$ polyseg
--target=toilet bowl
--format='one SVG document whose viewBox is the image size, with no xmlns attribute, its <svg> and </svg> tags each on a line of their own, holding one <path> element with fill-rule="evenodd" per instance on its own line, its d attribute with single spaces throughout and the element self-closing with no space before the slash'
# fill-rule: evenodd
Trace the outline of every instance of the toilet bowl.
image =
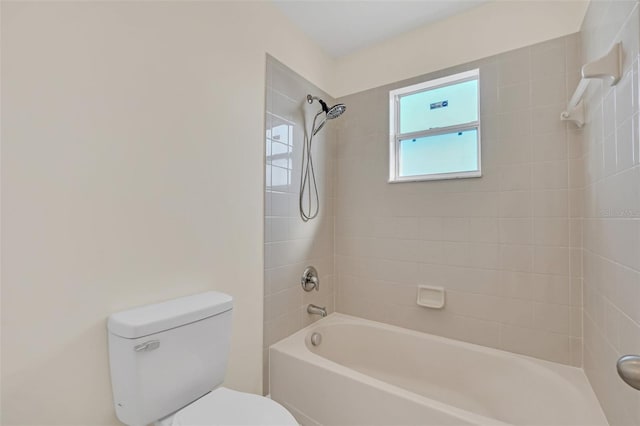
<svg viewBox="0 0 640 426">
<path fill-rule="evenodd" d="M 215 425 L 238 426 L 298 426 L 297 421 L 284 407 L 268 398 L 253 394 L 240 392 L 220 387 L 175 413 L 157 422 L 155 426 L 211 426 Z"/>
<path fill-rule="evenodd" d="M 136 308 L 110 315 L 108 319 L 109 358 L 114 405 L 118 419 L 128 426 L 143 426 L 153 423 L 158 426 L 210 426 L 217 425 L 286 426 L 298 424 L 293 416 L 282 406 L 268 398 L 222 387 L 229 356 L 233 299 L 228 295 L 216 292 L 208 292 L 156 304 Z"/>
</svg>

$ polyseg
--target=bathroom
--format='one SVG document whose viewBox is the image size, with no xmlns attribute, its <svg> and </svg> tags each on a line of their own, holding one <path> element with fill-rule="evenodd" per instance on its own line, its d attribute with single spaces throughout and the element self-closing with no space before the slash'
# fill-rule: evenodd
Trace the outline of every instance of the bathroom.
<svg viewBox="0 0 640 426">
<path fill-rule="evenodd" d="M 365 349 L 364 336 L 337 335 L 336 323 L 398 333 L 389 339 L 416 338 L 406 346 L 394 346 L 391 355 L 409 367 L 432 362 L 448 372 L 445 360 L 461 363 L 473 351 L 487 356 L 470 359 L 490 376 L 478 393 L 490 395 L 494 378 L 524 361 L 534 376 L 513 378 L 526 384 L 541 379 L 540 394 L 557 390 L 544 387 L 542 367 L 575 376 L 589 402 L 573 412 L 592 413 L 592 424 L 640 425 L 640 392 L 624 382 L 615 367 L 620 356 L 640 353 L 640 153 L 639 94 L 640 6 L 636 0 L 333 2 L 319 1 L 237 2 L 1 2 L 2 190 L 1 423 L 8 425 L 118 425 L 110 366 L 108 318 L 122 311 L 212 291 L 232 296 L 233 310 L 224 388 L 272 398 L 303 424 L 373 424 L 365 403 L 351 398 L 359 392 L 376 398 L 398 421 L 379 419 L 376 424 L 583 424 L 572 418 L 503 417 L 418 391 L 361 370 L 378 361 L 376 349 L 357 361 L 332 351 L 332 336 Z M 392 180 L 391 92 L 474 70 L 478 70 L 477 163 L 481 175 L 462 179 Z M 584 64 L 602 64 L 601 57 L 618 66 L 581 81 Z M 324 126 L 312 137 L 313 174 L 303 156 L 314 118 Z M 318 277 L 305 292 L 300 280 L 307 266 L 314 266 Z M 347 109 L 332 119 L 326 114 L 341 103 Z M 581 91 L 582 105 L 569 108 L 573 94 Z M 314 390 L 327 397 L 304 401 Z M 498 402 L 516 405 L 503 393 Z M 506 393 L 519 393 L 517 382 Z M 322 335 L 314 346 L 311 333 Z"/>
</svg>

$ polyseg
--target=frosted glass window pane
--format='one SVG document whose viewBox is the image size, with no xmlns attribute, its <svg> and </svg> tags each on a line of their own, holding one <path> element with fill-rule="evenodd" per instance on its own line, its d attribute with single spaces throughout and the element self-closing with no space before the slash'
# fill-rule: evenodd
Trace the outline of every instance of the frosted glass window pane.
<svg viewBox="0 0 640 426">
<path fill-rule="evenodd" d="M 400 98 L 400 133 L 406 133 L 444 127 L 478 121 L 478 80 L 472 80 L 405 96 Z"/>
<path fill-rule="evenodd" d="M 413 176 L 433 174 L 477 171 L 479 167 L 478 162 L 478 142 L 477 128 L 466 131 L 437 135 L 414 139 L 400 140 L 400 165 L 399 176 Z"/>
</svg>

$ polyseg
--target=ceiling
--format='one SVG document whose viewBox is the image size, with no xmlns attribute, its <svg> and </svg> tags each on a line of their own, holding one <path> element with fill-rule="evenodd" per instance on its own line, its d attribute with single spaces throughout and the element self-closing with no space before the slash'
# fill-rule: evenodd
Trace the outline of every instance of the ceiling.
<svg viewBox="0 0 640 426">
<path fill-rule="evenodd" d="M 441 20 L 483 3 L 488 0 L 272 0 L 274 4 L 312 39 L 334 57 L 344 56 L 397 35 L 436 21 Z"/>
</svg>

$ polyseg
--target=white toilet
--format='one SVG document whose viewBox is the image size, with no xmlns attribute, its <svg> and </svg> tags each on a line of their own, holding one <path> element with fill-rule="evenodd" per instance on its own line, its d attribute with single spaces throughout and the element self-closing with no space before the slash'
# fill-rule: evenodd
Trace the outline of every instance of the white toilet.
<svg viewBox="0 0 640 426">
<path fill-rule="evenodd" d="M 216 292 L 207 292 L 157 304 L 145 306 L 113 314 L 108 318 L 110 369 L 115 409 L 118 419 L 129 426 L 142 426 L 152 423 L 163 426 L 262 425 L 297 425 L 295 418 L 281 405 L 265 397 L 231 390 L 219 386 L 223 381 L 228 359 L 233 300 L 230 296 Z"/>
</svg>

